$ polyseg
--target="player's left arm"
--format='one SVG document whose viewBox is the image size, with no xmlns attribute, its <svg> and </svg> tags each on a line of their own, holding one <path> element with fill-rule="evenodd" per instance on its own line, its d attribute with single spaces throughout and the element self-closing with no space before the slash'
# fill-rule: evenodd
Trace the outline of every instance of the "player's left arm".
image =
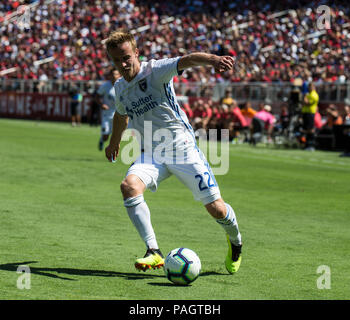
<svg viewBox="0 0 350 320">
<path fill-rule="evenodd" d="M 234 57 L 230 56 L 219 56 L 212 54 L 204 53 L 200 52 L 196 52 L 181 57 L 178 62 L 178 71 L 182 71 L 189 68 L 200 66 L 211 66 L 216 70 L 214 71 L 221 73 L 233 69 L 235 61 Z"/>
</svg>

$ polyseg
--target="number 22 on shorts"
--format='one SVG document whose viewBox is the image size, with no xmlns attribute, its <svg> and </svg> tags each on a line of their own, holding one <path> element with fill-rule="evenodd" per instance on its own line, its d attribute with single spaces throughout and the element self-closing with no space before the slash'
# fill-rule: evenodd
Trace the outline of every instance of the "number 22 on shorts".
<svg viewBox="0 0 350 320">
<path fill-rule="evenodd" d="M 209 172 L 204 172 L 204 174 L 202 175 L 198 174 L 194 177 L 197 179 L 199 179 L 199 183 L 198 186 L 200 191 L 202 191 L 209 188 L 214 187 L 216 186 L 215 181 L 212 176 L 211 176 Z"/>
</svg>

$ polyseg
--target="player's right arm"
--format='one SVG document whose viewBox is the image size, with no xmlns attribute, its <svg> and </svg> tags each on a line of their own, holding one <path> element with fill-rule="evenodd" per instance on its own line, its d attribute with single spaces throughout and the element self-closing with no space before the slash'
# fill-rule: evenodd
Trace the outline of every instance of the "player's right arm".
<svg viewBox="0 0 350 320">
<path fill-rule="evenodd" d="M 105 154 L 108 160 L 110 161 L 115 160 L 119 153 L 120 144 L 123 132 L 124 132 L 128 125 L 128 116 L 126 115 L 122 115 L 117 112 L 114 113 L 113 122 L 113 127 L 111 136 L 109 144 L 106 148 L 105 150 Z"/>
</svg>

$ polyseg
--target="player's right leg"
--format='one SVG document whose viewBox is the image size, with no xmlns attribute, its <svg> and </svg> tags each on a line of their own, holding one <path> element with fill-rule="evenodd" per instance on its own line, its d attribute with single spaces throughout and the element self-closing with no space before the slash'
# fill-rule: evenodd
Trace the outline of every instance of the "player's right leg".
<svg viewBox="0 0 350 320">
<path fill-rule="evenodd" d="M 145 271 L 152 268 L 154 269 L 162 267 L 164 264 L 164 257 L 159 249 L 158 245 L 151 221 L 151 216 L 150 211 L 144 199 L 143 194 L 146 188 L 148 188 L 155 192 L 158 182 L 170 175 L 166 171 L 166 169 L 156 166 L 151 163 L 142 163 L 140 157 L 129 169 L 127 174 L 121 185 L 121 189 L 123 196 L 126 209 L 131 220 L 145 244 L 147 249 L 146 254 L 141 258 L 136 259 L 135 264 L 136 269 Z"/>
</svg>

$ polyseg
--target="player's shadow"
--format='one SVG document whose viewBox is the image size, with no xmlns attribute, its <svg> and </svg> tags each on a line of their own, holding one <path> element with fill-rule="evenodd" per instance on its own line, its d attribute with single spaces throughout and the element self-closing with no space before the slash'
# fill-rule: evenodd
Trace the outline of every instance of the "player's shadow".
<svg viewBox="0 0 350 320">
<path fill-rule="evenodd" d="M 166 283 L 158 283 L 152 282 L 147 284 L 155 286 L 170 287 L 183 287 L 187 285 L 176 284 L 168 282 Z M 206 272 L 200 273 L 200 277 L 212 276 L 216 276 L 220 275 L 225 276 L 229 274 L 227 273 L 220 273 L 213 271 L 210 271 Z M 192 284 L 188 285 L 191 286 L 191 285 Z"/>
<path fill-rule="evenodd" d="M 19 266 L 27 266 L 31 269 L 29 273 L 63 280 L 76 281 L 78 280 L 70 278 L 62 275 L 88 276 L 109 277 L 119 277 L 124 278 L 128 280 L 132 280 L 158 278 L 163 278 L 165 275 L 160 275 L 140 273 L 126 273 L 113 271 L 97 270 L 84 269 L 66 268 L 56 268 L 34 267 L 29 264 L 37 263 L 37 261 L 27 261 L 23 262 L 2 264 L 0 266 L 0 270 L 11 271 L 17 272 Z M 55 274 L 58 273 L 59 275 Z"/>
</svg>

